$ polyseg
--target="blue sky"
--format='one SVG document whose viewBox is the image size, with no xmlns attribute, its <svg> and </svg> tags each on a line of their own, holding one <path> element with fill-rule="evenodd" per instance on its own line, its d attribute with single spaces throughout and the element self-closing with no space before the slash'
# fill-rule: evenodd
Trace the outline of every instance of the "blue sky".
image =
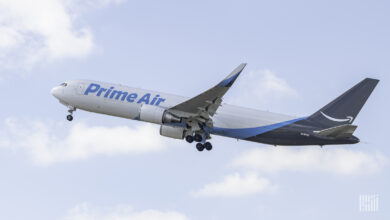
<svg viewBox="0 0 390 220">
<path fill-rule="evenodd" d="M 387 1 L 198 1 L 60 0 L 0 0 L 0 97 L 3 103 L 0 115 L 0 219 L 272 219 L 389 219 L 390 177 L 388 170 L 390 153 L 387 136 L 389 104 L 388 97 L 390 34 L 388 9 L 390 5 Z M 367 76 L 382 80 L 355 121 L 359 126 L 355 133 L 363 142 L 350 146 L 315 147 L 277 147 L 213 136 L 214 151 L 200 153 L 185 141 L 171 140 L 159 136 L 158 126 L 80 111 L 74 112 L 75 120 L 70 123 L 65 120 L 66 110 L 49 92 L 51 88 L 69 79 L 93 79 L 166 92 L 191 97 L 213 86 L 243 61 L 249 64 L 225 98 L 225 102 L 297 116 L 309 115 Z M 379 211 L 374 213 L 359 212 L 359 197 L 363 194 L 379 194 Z"/>
</svg>

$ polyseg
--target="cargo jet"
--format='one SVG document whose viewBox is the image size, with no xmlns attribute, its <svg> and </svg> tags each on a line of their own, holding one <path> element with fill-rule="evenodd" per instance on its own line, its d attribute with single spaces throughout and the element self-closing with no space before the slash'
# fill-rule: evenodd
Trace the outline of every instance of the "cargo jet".
<svg viewBox="0 0 390 220">
<path fill-rule="evenodd" d="M 78 80 L 68 81 L 52 89 L 50 93 L 68 108 L 67 120 L 73 121 L 72 113 L 77 109 L 152 123 L 160 125 L 160 135 L 177 139 L 185 139 L 188 143 L 196 142 L 196 148 L 200 151 L 212 149 L 212 145 L 209 141 L 212 135 L 216 135 L 273 145 L 318 145 L 355 144 L 360 140 L 352 134 L 358 126 L 352 124 L 361 109 L 379 81 L 375 79 L 366 78 L 337 98 L 310 116 L 300 118 L 242 107 L 222 103 L 223 97 L 232 86 L 247 64 L 243 63 L 231 72 L 228 76 L 215 86 L 200 94 L 191 98 L 154 91 L 135 88 L 114 84 L 89 80 Z"/>
</svg>

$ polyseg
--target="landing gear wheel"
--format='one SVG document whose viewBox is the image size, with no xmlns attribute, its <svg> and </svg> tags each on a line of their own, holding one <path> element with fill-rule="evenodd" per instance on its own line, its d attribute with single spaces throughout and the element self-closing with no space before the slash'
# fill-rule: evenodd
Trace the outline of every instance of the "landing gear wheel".
<svg viewBox="0 0 390 220">
<path fill-rule="evenodd" d="M 194 137 L 190 135 L 187 135 L 186 138 L 185 138 L 188 143 L 192 143 L 194 141 Z"/>
<path fill-rule="evenodd" d="M 197 142 L 201 142 L 203 138 L 200 134 L 195 134 L 194 136 L 194 140 Z"/>
<path fill-rule="evenodd" d="M 198 151 L 203 151 L 205 147 L 204 146 L 202 143 L 198 143 L 197 142 L 196 147 Z"/>
<path fill-rule="evenodd" d="M 204 145 L 205 149 L 209 151 L 212 150 L 212 144 L 210 142 L 206 142 Z"/>
<path fill-rule="evenodd" d="M 68 121 L 72 121 L 73 119 L 72 113 L 77 110 L 76 109 L 76 108 L 72 106 L 69 105 L 68 108 L 69 115 L 66 116 L 66 117 Z"/>
</svg>

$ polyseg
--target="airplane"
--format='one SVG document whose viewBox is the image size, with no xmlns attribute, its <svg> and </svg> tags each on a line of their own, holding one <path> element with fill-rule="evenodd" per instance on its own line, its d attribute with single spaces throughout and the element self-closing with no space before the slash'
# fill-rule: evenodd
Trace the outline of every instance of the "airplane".
<svg viewBox="0 0 390 220">
<path fill-rule="evenodd" d="M 296 117 L 263 111 L 222 103 L 223 97 L 232 86 L 247 64 L 243 62 L 229 74 L 226 78 L 210 89 L 192 98 L 149 90 L 134 88 L 121 85 L 89 80 L 73 80 L 62 83 L 51 90 L 52 95 L 68 108 L 67 121 L 73 121 L 73 113 L 76 109 L 157 124 L 160 125 L 160 135 L 177 139 L 184 139 L 189 143 L 196 142 L 196 149 L 200 151 L 212 149 L 212 145 L 209 141 L 212 135 L 217 135 L 277 146 L 278 145 L 294 146 L 303 145 L 317 145 L 322 146 L 326 145 L 355 144 L 361 141 L 353 134 L 358 126 L 352 124 L 363 106 L 378 83 L 377 79 L 366 78 L 310 116 L 304 117 Z"/>
</svg>

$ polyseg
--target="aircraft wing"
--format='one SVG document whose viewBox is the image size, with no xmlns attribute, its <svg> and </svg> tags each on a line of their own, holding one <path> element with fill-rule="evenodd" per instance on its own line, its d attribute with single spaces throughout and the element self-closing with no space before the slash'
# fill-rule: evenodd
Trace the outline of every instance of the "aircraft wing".
<svg viewBox="0 0 390 220">
<path fill-rule="evenodd" d="M 246 63 L 242 63 L 237 67 L 223 80 L 215 86 L 208 90 L 173 107 L 167 110 L 170 112 L 178 116 L 187 118 L 203 123 L 210 121 L 210 116 L 213 116 L 221 104 L 223 97 L 238 77 L 246 65 Z M 192 120 L 188 120 L 189 122 Z"/>
</svg>

